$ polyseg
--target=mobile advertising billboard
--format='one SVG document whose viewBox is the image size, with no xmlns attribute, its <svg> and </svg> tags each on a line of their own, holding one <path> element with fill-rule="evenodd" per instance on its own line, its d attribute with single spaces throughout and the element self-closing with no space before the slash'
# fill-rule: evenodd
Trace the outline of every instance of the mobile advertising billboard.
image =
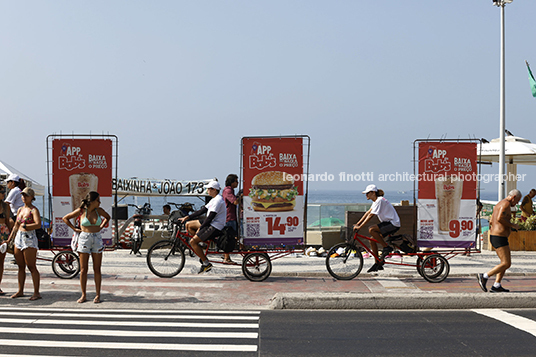
<svg viewBox="0 0 536 357">
<path fill-rule="evenodd" d="M 434 247 L 467 248 L 475 243 L 477 225 L 476 220 L 477 182 L 478 171 L 477 162 L 477 144 L 470 142 L 420 142 L 418 149 L 418 165 L 419 169 L 418 184 L 418 243 L 420 247 Z"/>
<path fill-rule="evenodd" d="M 252 137 L 242 139 L 242 175 L 244 196 L 243 201 L 243 215 L 242 219 L 244 243 L 248 245 L 283 246 L 288 245 L 301 245 L 304 241 L 304 188 L 303 137 Z"/>
<path fill-rule="evenodd" d="M 53 237 L 55 245 L 69 245 L 73 233 L 69 227 L 63 222 L 62 217 L 79 207 L 83 198 L 91 191 L 97 191 L 100 195 L 101 206 L 111 217 L 112 209 L 112 140 L 106 139 L 74 139 L 62 138 L 52 140 L 52 201 Z M 112 229 L 111 224 L 101 231 L 104 243 L 108 245 L 112 245 Z"/>
</svg>

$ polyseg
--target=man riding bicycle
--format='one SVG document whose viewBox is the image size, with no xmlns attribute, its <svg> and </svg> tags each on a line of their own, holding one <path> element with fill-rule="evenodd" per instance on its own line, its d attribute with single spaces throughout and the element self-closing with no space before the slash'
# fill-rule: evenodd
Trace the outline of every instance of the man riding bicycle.
<svg viewBox="0 0 536 357">
<path fill-rule="evenodd" d="M 224 228 L 226 219 L 226 205 L 221 195 L 219 195 L 221 188 L 217 181 L 212 181 L 206 186 L 207 192 L 212 198 L 207 205 L 203 207 L 199 210 L 185 217 L 179 219 L 179 221 L 184 222 L 202 215 L 206 213 L 207 217 L 202 222 L 198 221 L 193 221 L 192 224 L 187 227 L 189 231 L 193 229 L 193 227 L 200 227 L 196 231 L 194 237 L 190 240 L 190 244 L 195 253 L 200 257 L 202 264 L 199 273 L 209 272 L 212 268 L 212 264 L 208 260 L 203 250 L 199 245 L 200 242 L 204 242 L 217 237 L 221 234 L 221 230 Z"/>
<path fill-rule="evenodd" d="M 384 193 L 383 191 L 378 189 L 374 183 L 366 187 L 365 191 L 361 192 L 366 195 L 366 198 L 372 200 L 373 202 L 371 207 L 353 227 L 356 232 L 370 221 L 375 216 L 377 216 L 381 223 L 369 227 L 369 234 L 383 247 L 382 254 L 379 258 L 379 262 L 377 262 L 366 272 L 375 272 L 379 270 L 383 270 L 384 260 L 387 255 L 392 252 L 392 248 L 387 245 L 383 238 L 394 233 L 400 229 L 400 220 L 396 211 L 390 202 L 383 197 Z M 377 244 L 371 241 L 371 248 L 376 257 L 378 256 L 378 249 Z"/>
</svg>

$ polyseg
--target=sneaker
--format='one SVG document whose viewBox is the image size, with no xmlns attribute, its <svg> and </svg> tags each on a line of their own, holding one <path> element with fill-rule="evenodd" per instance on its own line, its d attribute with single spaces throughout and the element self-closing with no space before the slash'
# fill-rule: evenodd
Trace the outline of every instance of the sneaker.
<svg viewBox="0 0 536 357">
<path fill-rule="evenodd" d="M 375 272 L 380 270 L 384 270 L 383 265 L 383 264 L 377 262 L 371 266 L 367 272 L 368 273 Z"/>
<path fill-rule="evenodd" d="M 377 271 L 378 270 L 379 271 L 384 270 L 383 264 L 379 264 L 378 267 Z"/>
<path fill-rule="evenodd" d="M 210 263 L 207 265 L 201 265 L 201 267 L 198 273 L 199 274 L 207 272 L 211 270 L 212 268 L 212 264 Z"/>
<path fill-rule="evenodd" d="M 367 269 L 367 273 L 375 272 L 379 270 L 378 265 L 378 263 L 376 263 L 372 265 L 371 268 L 370 267 L 368 271 Z"/>
<path fill-rule="evenodd" d="M 481 288 L 484 292 L 486 292 L 488 291 L 486 287 L 486 286 L 488 279 L 483 277 L 483 274 L 477 274 L 477 279 Z"/>
<path fill-rule="evenodd" d="M 507 289 L 506 289 L 501 286 L 498 287 L 492 286 L 490 290 L 491 293 L 504 292 L 508 292 L 511 290 Z"/>
</svg>

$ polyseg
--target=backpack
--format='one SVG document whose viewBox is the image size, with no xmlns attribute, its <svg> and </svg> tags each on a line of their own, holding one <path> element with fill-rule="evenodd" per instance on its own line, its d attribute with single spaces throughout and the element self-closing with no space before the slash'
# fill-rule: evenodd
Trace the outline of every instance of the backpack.
<svg viewBox="0 0 536 357">
<path fill-rule="evenodd" d="M 402 234 L 401 235 L 397 235 L 393 236 L 390 237 L 387 243 L 397 248 L 406 253 L 413 253 L 417 252 L 417 243 L 412 235 Z"/>
<path fill-rule="evenodd" d="M 38 228 L 35 232 L 38 240 L 38 245 L 39 249 L 50 249 L 51 247 L 51 238 L 49 234 L 43 229 L 42 228 Z"/>
<path fill-rule="evenodd" d="M 219 250 L 223 251 L 224 253 L 228 253 L 233 251 L 236 247 L 236 232 L 232 227 L 226 226 L 222 229 L 222 230 L 220 235 L 216 241 L 216 244 Z"/>
</svg>

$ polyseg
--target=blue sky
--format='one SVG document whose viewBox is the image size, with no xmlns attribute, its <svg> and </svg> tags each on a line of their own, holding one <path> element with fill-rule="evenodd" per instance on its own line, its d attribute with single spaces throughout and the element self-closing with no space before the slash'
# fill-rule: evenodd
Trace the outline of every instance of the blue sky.
<svg viewBox="0 0 536 357">
<path fill-rule="evenodd" d="M 240 137 L 246 136 L 307 134 L 311 137 L 311 172 L 330 174 L 372 172 L 376 175 L 413 171 L 413 143 L 414 139 L 483 137 L 489 140 L 499 136 L 499 68 L 500 10 L 487 0 L 343 1 L 132 1 L 21 1 L 0 1 L 0 113 L 4 127 L 4 149 L 0 158 L 42 183 L 46 183 L 46 136 L 55 133 L 109 133 L 119 136 L 119 176 L 188 179 L 217 177 L 222 181 L 229 172 L 239 172 Z M 536 1 L 517 0 L 506 7 L 506 127 L 515 134 L 536 142 L 536 135 L 532 131 L 536 100 L 531 96 L 524 59 L 536 65 L 536 49 L 531 28 L 536 12 Z M 337 181 L 310 183 L 313 189 L 360 189 L 368 183 L 345 183 Z M 527 180 L 518 186 L 524 191 L 536 185 L 536 169 L 520 166 L 517 173 L 528 173 Z M 396 190 L 412 189 L 411 182 L 384 182 L 382 188 Z M 497 163 L 483 172 L 498 173 Z M 496 183 L 484 187 L 496 191 Z"/>
</svg>

